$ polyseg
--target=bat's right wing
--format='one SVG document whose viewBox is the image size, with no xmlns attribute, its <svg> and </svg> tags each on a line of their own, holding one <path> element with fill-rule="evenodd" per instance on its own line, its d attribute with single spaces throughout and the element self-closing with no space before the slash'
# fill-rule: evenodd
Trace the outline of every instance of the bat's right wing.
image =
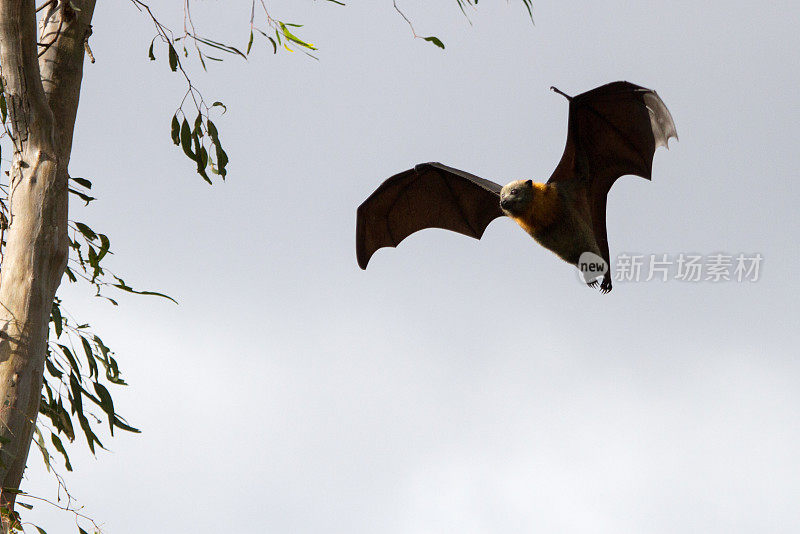
<svg viewBox="0 0 800 534">
<path fill-rule="evenodd" d="M 389 178 L 370 195 L 357 209 L 356 242 L 357 259 L 360 267 L 364 270 L 374 252 L 383 247 L 396 247 L 404 238 L 417 231 L 427 228 L 442 228 L 480 239 L 489 223 L 497 217 L 504 215 L 500 207 L 500 185 L 465 172 L 437 163 L 423 163 Z"/>
<path fill-rule="evenodd" d="M 677 132 L 669 110 L 655 91 L 622 81 L 607 84 L 571 98 L 555 88 L 552 88 L 569 99 L 569 112 L 567 140 L 563 156 L 548 182 L 581 181 L 588 191 L 594 235 L 604 260 L 610 263 L 606 223 L 607 193 L 619 177 L 630 174 L 650 179 L 655 150 L 660 146 L 668 147 L 668 140 L 673 137 L 677 139 Z M 610 270 L 604 280 L 602 289 L 605 293 L 611 289 Z"/>
</svg>

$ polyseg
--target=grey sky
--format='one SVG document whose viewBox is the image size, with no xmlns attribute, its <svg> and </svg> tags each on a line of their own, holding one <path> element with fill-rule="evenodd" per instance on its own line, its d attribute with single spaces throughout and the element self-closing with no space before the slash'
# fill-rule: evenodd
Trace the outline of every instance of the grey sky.
<svg viewBox="0 0 800 534">
<path fill-rule="evenodd" d="M 229 105 L 227 115 L 216 121 L 231 159 L 228 183 L 207 187 L 168 137 L 169 119 L 184 88 L 159 51 L 157 64 L 145 58 L 151 30 L 147 20 L 125 3 L 98 4 L 92 41 L 97 63 L 87 66 L 70 173 L 92 178 L 99 201 L 71 213 L 112 237 L 113 267 L 135 286 L 164 290 L 182 304 L 122 296 L 116 309 L 68 285 L 59 290 L 73 314 L 92 323 L 115 350 L 130 388 L 114 391 L 118 409 L 145 433 L 106 438 L 98 460 L 76 452 L 70 488 L 110 533 L 149 532 L 401 533 L 588 532 L 797 532 L 800 528 L 800 402 L 798 344 L 797 127 L 800 117 L 796 2 L 535 2 L 532 27 L 520 2 L 481 2 L 469 25 L 453 2 L 402 1 L 419 34 L 440 36 L 445 52 L 413 37 L 388 0 L 339 7 L 323 2 L 270 2 L 274 15 L 307 25 L 299 31 L 320 47 L 319 62 L 259 44 L 249 63 L 232 58 L 195 78 L 206 95 Z M 481 242 L 444 231 L 428 230 L 374 256 L 366 273 L 357 268 L 354 247 L 355 208 L 383 179 L 418 162 L 435 160 L 498 181 L 548 177 L 564 148 L 567 105 L 549 86 L 574 94 L 619 78 L 656 89 L 672 112 L 681 140 L 656 154 L 652 182 L 626 176 L 610 194 L 608 219 L 611 253 L 761 253 L 765 260 L 757 283 L 618 283 L 608 297 L 581 286 L 573 269 L 533 242 L 508 219 L 492 223 Z M 200 2 L 195 8 L 199 25 L 218 38 L 246 40 L 249 5 L 236 14 L 227 2 Z M 27 489 L 50 496 L 53 488 L 32 450 Z M 70 527 L 70 517 L 42 511 L 39 523 L 53 533 Z M 163 12 L 165 22 L 180 26 L 179 14 Z"/>
</svg>

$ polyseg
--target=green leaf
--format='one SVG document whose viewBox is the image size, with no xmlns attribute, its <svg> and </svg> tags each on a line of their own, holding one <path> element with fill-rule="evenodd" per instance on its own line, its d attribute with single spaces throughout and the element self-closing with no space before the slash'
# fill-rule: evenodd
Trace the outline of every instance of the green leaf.
<svg viewBox="0 0 800 534">
<path fill-rule="evenodd" d="M 269 40 L 273 46 L 273 53 L 276 54 L 277 52 L 277 44 L 275 40 L 260 29 L 256 28 L 256 30 Z M 276 33 L 277 35 L 277 30 Z"/>
<path fill-rule="evenodd" d="M 434 36 L 430 36 L 428 37 L 424 37 L 424 40 L 430 42 L 439 47 L 442 49 L 445 49 L 445 46 L 442 41 L 438 38 Z"/>
<path fill-rule="evenodd" d="M 93 351 L 89 342 L 85 337 L 81 336 L 81 340 L 84 351 L 90 368 L 89 375 L 90 379 L 93 374 L 96 377 L 98 377 L 98 369 L 97 365 Z"/>
<path fill-rule="evenodd" d="M 207 68 L 204 59 L 204 57 L 203 53 L 199 51 L 198 52 L 198 56 L 200 60 L 201 64 L 202 67 L 204 71 L 207 71 Z M 209 57 L 207 56 L 205 56 L 205 57 Z"/>
<path fill-rule="evenodd" d="M 172 301 L 177 304 L 179 303 L 174 299 L 165 294 L 157 292 L 149 291 L 141 291 L 135 290 L 129 287 L 125 287 L 117 284 L 111 284 L 122 290 L 127 292 L 141 295 L 145 295 L 158 296 Z"/>
<path fill-rule="evenodd" d="M 153 61 L 157 59 L 154 55 L 154 42 L 156 38 L 157 37 L 154 37 L 149 48 L 148 52 L 148 56 L 152 62 Z"/>
<path fill-rule="evenodd" d="M 48 472 L 49 473 L 51 471 L 50 456 L 45 444 L 44 439 L 37 425 L 34 430 L 35 431 L 36 439 L 34 440 L 38 447 L 43 457 L 43 461 Z"/>
<path fill-rule="evenodd" d="M 177 70 L 178 62 L 178 55 L 172 44 L 173 43 L 169 43 L 169 66 L 173 72 Z"/>
<path fill-rule="evenodd" d="M 533 23 L 533 20 L 531 0 L 522 0 L 528 12 L 530 18 Z"/>
<path fill-rule="evenodd" d="M 86 531 L 79 526 L 78 525 L 79 533 L 80 534 L 89 534 Z"/>
<path fill-rule="evenodd" d="M 60 397 L 56 401 L 40 402 L 40 413 L 49 418 L 57 430 L 64 433 L 70 441 L 74 441 L 74 431 L 69 413 L 65 410 Z M 52 399 L 52 393 L 48 391 L 48 396 Z"/>
<path fill-rule="evenodd" d="M 92 201 L 97 199 L 88 195 L 72 188 L 68 188 L 69 192 L 79 197 L 81 200 L 85 201 L 85 205 L 87 205 Z"/>
<path fill-rule="evenodd" d="M 221 102 L 219 101 L 215 101 L 212 105 L 211 107 L 222 107 L 223 109 L 223 115 L 227 110 L 227 109 L 225 105 Z"/>
<path fill-rule="evenodd" d="M 249 35 L 249 39 L 246 50 L 246 54 L 249 55 L 250 52 L 252 47 L 254 36 L 254 34 L 252 28 Z"/>
<path fill-rule="evenodd" d="M 123 430 L 134 433 L 141 433 L 141 431 L 125 423 L 122 419 L 115 415 L 114 420 L 114 426 Z"/>
<path fill-rule="evenodd" d="M 66 435 L 70 442 L 74 441 L 75 435 L 73 424 L 68 412 L 64 407 L 60 399 L 57 404 L 58 412 L 57 410 L 58 418 L 58 429 Z"/>
<path fill-rule="evenodd" d="M 106 388 L 101 384 L 94 381 L 93 385 L 100 401 L 100 405 L 107 415 L 110 431 L 113 437 L 115 415 L 113 401 L 112 397 Z"/>
<path fill-rule="evenodd" d="M 106 377 L 109 381 L 113 383 L 123 385 L 127 384 L 119 377 L 120 373 L 116 361 L 113 357 L 108 357 L 109 365 L 106 372 Z"/>
<path fill-rule="evenodd" d="M 73 413 L 77 413 L 82 416 L 83 415 L 82 400 L 82 389 L 79 382 L 74 373 L 70 373 L 69 379 L 70 387 L 72 395 L 72 406 L 71 406 Z"/>
<path fill-rule="evenodd" d="M 80 185 L 88 189 L 91 189 L 92 185 L 91 181 L 87 179 L 79 177 L 71 177 L 71 179 Z"/>
<path fill-rule="evenodd" d="M 45 361 L 45 365 L 50 375 L 56 378 L 61 378 L 64 374 L 59 370 L 58 370 L 48 356 Z"/>
<path fill-rule="evenodd" d="M 51 319 L 54 324 L 54 330 L 56 334 L 57 338 L 61 336 L 63 324 L 63 320 L 62 316 L 60 312 L 60 306 L 54 301 L 51 311 Z"/>
<path fill-rule="evenodd" d="M 136 290 L 126 284 L 120 277 L 114 276 L 114 278 L 119 282 L 116 284 L 110 284 L 117 288 L 127 292 L 136 294 L 158 296 L 170 300 L 176 304 L 179 304 L 176 300 L 169 296 L 165 294 L 157 292 L 149 291 L 142 291 Z"/>
<path fill-rule="evenodd" d="M 208 160 L 207 153 L 205 149 L 202 145 L 196 132 L 193 136 L 193 140 L 196 154 L 197 172 L 207 183 L 212 184 L 211 180 L 208 176 L 205 170 Z"/>
<path fill-rule="evenodd" d="M 291 33 L 288 29 L 286 24 L 282 22 L 278 22 L 281 28 L 285 37 L 295 43 L 303 47 L 313 50 L 318 50 L 313 45 L 302 40 L 296 36 Z"/>
<path fill-rule="evenodd" d="M 0 117 L 1 119 L 4 124 L 7 119 L 7 105 L 4 93 L 0 93 Z"/>
<path fill-rule="evenodd" d="M 202 163 L 201 164 L 204 170 L 208 165 L 208 153 L 205 147 L 201 145 L 199 149 Z"/>
<path fill-rule="evenodd" d="M 51 440 L 54 446 L 59 453 L 61 453 L 64 458 L 65 462 L 65 466 L 68 471 L 73 471 L 67 452 L 62 442 L 59 437 L 55 434 L 51 432 Z"/>
<path fill-rule="evenodd" d="M 171 137 L 175 145 L 180 145 L 180 125 L 178 120 L 177 113 L 173 117 L 171 123 Z"/>
<path fill-rule="evenodd" d="M 196 40 L 202 43 L 225 52 L 232 54 L 236 54 L 246 59 L 246 55 L 236 48 L 232 46 L 228 45 L 205 38 L 195 36 Z"/>
<path fill-rule="evenodd" d="M 94 248 L 90 245 L 88 245 L 88 258 L 89 264 L 95 269 L 96 275 L 99 264 L 98 266 L 97 254 Z M 92 281 L 94 281 L 95 275 Z"/>
<path fill-rule="evenodd" d="M 41 534 L 47 534 L 45 530 L 40 527 L 36 525 L 33 525 L 38 531 Z"/>
<path fill-rule="evenodd" d="M 97 234 L 100 239 L 101 243 L 100 251 L 99 249 L 97 260 L 99 262 L 109 253 L 110 247 L 110 240 L 106 235 L 102 234 Z"/>
<path fill-rule="evenodd" d="M 185 154 L 192 160 L 196 162 L 196 156 L 191 147 L 192 139 L 191 129 L 189 125 L 187 120 L 184 118 L 181 125 L 180 135 L 181 145 Z"/>
<path fill-rule="evenodd" d="M 90 227 L 83 223 L 77 222 L 75 224 L 77 228 L 88 240 L 93 241 L 98 239 L 98 237 L 94 231 Z"/>
<path fill-rule="evenodd" d="M 31 509 L 33 509 L 33 505 L 27 504 L 29 503 L 25 503 L 18 501 L 17 500 L 16 504 L 30 510 Z"/>
<path fill-rule="evenodd" d="M 214 124 L 211 120 L 207 120 L 207 127 L 215 149 L 216 167 L 212 169 L 213 172 L 225 178 L 227 172 L 226 170 L 226 166 L 229 160 L 227 155 L 223 148 L 219 139 L 218 132 Z"/>
<path fill-rule="evenodd" d="M 82 429 L 87 440 L 87 442 L 91 452 L 95 454 L 94 443 L 97 443 L 99 447 L 104 448 L 102 444 L 95 434 L 91 428 L 88 420 L 82 412 L 77 413 L 77 414 L 80 425 Z"/>
<path fill-rule="evenodd" d="M 209 135 L 212 139 L 212 141 L 217 141 L 218 139 L 218 131 L 215 125 L 212 120 L 208 119 L 206 122 L 206 124 Z"/>
<path fill-rule="evenodd" d="M 111 353 L 110 349 L 105 345 L 99 336 L 95 334 L 93 339 L 100 351 L 104 359 L 107 359 L 109 354 Z"/>
<path fill-rule="evenodd" d="M 75 371 L 76 373 L 80 373 L 80 368 L 78 363 L 69 348 L 62 344 L 56 344 L 61 350 L 66 357 L 70 365 Z"/>
</svg>

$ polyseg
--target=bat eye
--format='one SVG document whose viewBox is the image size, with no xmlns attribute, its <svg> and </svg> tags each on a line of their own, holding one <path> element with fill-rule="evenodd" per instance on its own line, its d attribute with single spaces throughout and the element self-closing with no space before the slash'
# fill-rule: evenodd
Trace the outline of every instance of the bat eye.
<svg viewBox="0 0 800 534">
<path fill-rule="evenodd" d="M 514 188 L 516 189 L 512 189 L 510 193 L 513 195 L 516 195 L 518 193 L 518 189 Z"/>
</svg>

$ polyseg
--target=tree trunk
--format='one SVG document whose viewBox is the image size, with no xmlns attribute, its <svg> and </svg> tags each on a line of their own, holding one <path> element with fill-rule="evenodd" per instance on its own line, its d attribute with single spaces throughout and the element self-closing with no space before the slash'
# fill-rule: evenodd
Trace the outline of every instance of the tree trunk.
<svg viewBox="0 0 800 534">
<path fill-rule="evenodd" d="M 68 166 L 82 75 L 85 39 L 89 36 L 95 0 L 54 1 L 43 9 L 38 42 L 34 0 L 0 0 L 0 70 L 12 128 L 14 151 L 9 183 L 11 216 L 0 273 L 0 443 L 0 506 L 12 511 L 27 459 L 40 402 L 51 306 L 66 265 L 68 254 L 67 219 L 68 191 Z M 3 514 L 3 533 L 10 529 L 8 514 Z"/>
</svg>

